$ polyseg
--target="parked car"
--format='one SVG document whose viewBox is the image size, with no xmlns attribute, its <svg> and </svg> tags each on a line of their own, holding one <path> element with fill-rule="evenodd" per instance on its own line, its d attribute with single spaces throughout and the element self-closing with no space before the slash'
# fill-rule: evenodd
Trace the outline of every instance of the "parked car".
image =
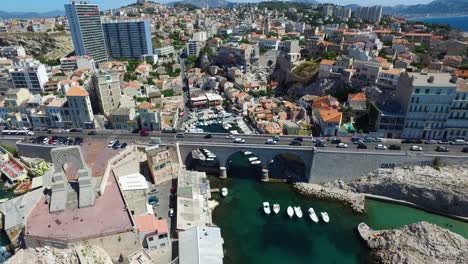
<svg viewBox="0 0 468 264">
<path fill-rule="evenodd" d="M 375 148 L 375 149 L 380 150 L 385 150 L 388 148 L 386 146 L 382 144 L 378 144 Z"/>
<path fill-rule="evenodd" d="M 148 131 L 143 129 L 143 130 L 140 131 L 140 135 L 143 136 L 149 136 L 149 135 Z"/>
<path fill-rule="evenodd" d="M 140 129 L 136 128 L 138 129 L 134 129 L 130 132 L 132 133 L 135 133 L 136 134 L 140 132 Z"/>
<path fill-rule="evenodd" d="M 427 140 L 423 143 L 428 144 L 435 144 L 438 142 L 435 140 Z"/>
<path fill-rule="evenodd" d="M 344 143 L 339 143 L 337 146 L 337 148 L 348 148 L 348 145 Z"/>
<path fill-rule="evenodd" d="M 383 142 L 383 139 L 381 138 L 376 137 L 371 140 L 374 142 Z"/>
<path fill-rule="evenodd" d="M 401 150 L 401 147 L 398 145 L 391 145 L 387 148 L 390 150 Z"/>
<path fill-rule="evenodd" d="M 49 138 L 45 137 L 43 140 L 43 144 L 48 144 L 49 142 Z"/>
<path fill-rule="evenodd" d="M 351 140 L 352 143 L 357 144 L 358 144 L 359 141 L 362 141 L 362 139 L 358 137 L 352 137 Z"/>
<path fill-rule="evenodd" d="M 339 144 L 343 142 L 339 139 L 336 139 L 330 142 L 333 144 Z"/>
<path fill-rule="evenodd" d="M 278 136 L 274 136 L 271 138 L 277 142 L 280 141 L 280 137 Z"/>
<path fill-rule="evenodd" d="M 303 138 L 301 137 L 297 137 L 293 139 L 300 142 L 303 142 Z"/>
<path fill-rule="evenodd" d="M 207 134 L 203 137 L 206 139 L 211 139 L 213 137 L 212 134 Z"/>
<path fill-rule="evenodd" d="M 266 140 L 268 141 L 265 142 L 265 144 L 276 144 L 277 143 L 274 139 L 270 138 Z"/>
<path fill-rule="evenodd" d="M 437 152 L 449 152 L 449 149 L 446 147 L 442 146 L 438 146 L 435 150 Z"/>
<path fill-rule="evenodd" d="M 174 215 L 174 210 L 175 209 L 171 208 L 169 210 L 168 216 L 169 214 L 169 217 L 173 217 Z"/>
<path fill-rule="evenodd" d="M 404 140 L 400 143 L 407 144 L 422 144 L 423 142 L 422 140 L 418 139 L 406 139 Z"/>
<path fill-rule="evenodd" d="M 233 144 L 234 143 L 245 143 L 245 139 L 239 138 L 234 138 Z"/>
<path fill-rule="evenodd" d="M 416 145 L 412 145 L 414 146 L 411 146 L 410 150 L 413 151 L 422 151 L 422 147 Z"/>
<path fill-rule="evenodd" d="M 337 139 L 336 137 L 329 137 L 328 136 L 327 141 L 333 141 Z"/>
<path fill-rule="evenodd" d="M 441 139 L 443 140 L 439 140 L 438 143 L 439 144 L 449 144 L 450 142 L 446 139 Z"/>
<path fill-rule="evenodd" d="M 466 144 L 465 140 L 461 139 L 457 139 L 455 140 L 450 142 L 451 145 L 464 145 Z"/>
<path fill-rule="evenodd" d="M 93 130 L 93 131 L 88 132 L 88 135 L 97 135 L 97 132 Z"/>
<path fill-rule="evenodd" d="M 293 140 L 289 145 L 294 146 L 302 146 L 302 143 L 298 141 Z"/>
<path fill-rule="evenodd" d="M 120 147 L 121 149 L 125 149 L 126 148 L 128 144 L 124 142 L 125 143 L 122 143 Z"/>
<path fill-rule="evenodd" d="M 234 137 L 234 136 L 229 134 L 228 136 L 227 134 L 225 138 L 228 139 L 233 139 Z"/>
<path fill-rule="evenodd" d="M 463 154 L 464 153 L 468 153 L 468 147 L 466 147 L 462 149 Z"/>
<path fill-rule="evenodd" d="M 183 133 L 176 133 L 176 138 L 184 138 L 185 136 L 185 134 Z"/>
<path fill-rule="evenodd" d="M 113 147 L 113 146 L 115 143 L 115 141 L 110 141 L 108 145 L 108 147 Z"/>
<path fill-rule="evenodd" d="M 367 144 L 366 146 L 363 142 L 362 144 L 358 144 L 357 147 L 359 149 L 367 149 Z"/>
<path fill-rule="evenodd" d="M 326 147 L 326 144 L 322 141 L 317 141 L 317 144 L 316 142 L 315 147 Z"/>
</svg>

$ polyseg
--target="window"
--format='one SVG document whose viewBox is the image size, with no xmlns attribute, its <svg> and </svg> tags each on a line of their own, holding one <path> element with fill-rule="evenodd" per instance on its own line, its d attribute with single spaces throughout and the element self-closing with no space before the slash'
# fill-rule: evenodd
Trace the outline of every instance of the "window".
<svg viewBox="0 0 468 264">
<path fill-rule="evenodd" d="M 429 94 L 430 90 L 431 89 L 425 89 L 425 94 Z"/>
<path fill-rule="evenodd" d="M 415 88 L 415 93 L 418 94 L 419 94 L 420 90 L 418 87 L 416 90 Z"/>
<path fill-rule="evenodd" d="M 155 239 L 153 237 L 149 237 L 148 239 L 149 241 L 153 241 Z"/>
</svg>

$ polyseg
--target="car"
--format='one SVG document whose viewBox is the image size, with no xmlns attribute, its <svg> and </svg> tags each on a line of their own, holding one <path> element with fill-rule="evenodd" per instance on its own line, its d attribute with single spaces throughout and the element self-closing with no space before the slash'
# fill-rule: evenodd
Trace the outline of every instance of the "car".
<svg viewBox="0 0 468 264">
<path fill-rule="evenodd" d="M 277 143 L 274 139 L 271 138 L 267 139 L 268 140 L 264 143 L 267 144 L 271 144 L 272 145 Z"/>
<path fill-rule="evenodd" d="M 333 141 L 337 139 L 336 137 L 329 137 L 328 136 L 327 141 Z"/>
<path fill-rule="evenodd" d="M 437 152 L 449 152 L 449 149 L 443 146 L 439 146 L 434 150 Z"/>
<path fill-rule="evenodd" d="M 174 215 L 174 209 L 172 208 L 170 208 L 168 213 L 169 217 L 173 217 Z"/>
<path fill-rule="evenodd" d="M 422 151 L 422 147 L 416 145 L 412 145 L 414 146 L 411 146 L 410 150 L 413 151 Z"/>
<path fill-rule="evenodd" d="M 300 142 L 303 142 L 303 138 L 301 137 L 297 137 L 293 139 Z"/>
<path fill-rule="evenodd" d="M 108 145 L 108 147 L 113 147 L 113 146 L 115 143 L 115 141 L 110 141 Z"/>
<path fill-rule="evenodd" d="M 407 144 L 422 144 L 423 142 L 422 140 L 418 139 L 406 139 L 404 140 L 400 143 Z"/>
<path fill-rule="evenodd" d="M 212 134 L 207 134 L 203 137 L 206 139 L 211 139 L 213 137 Z"/>
<path fill-rule="evenodd" d="M 302 146 L 302 143 L 298 141 L 293 140 L 289 145 L 294 146 Z"/>
<path fill-rule="evenodd" d="M 176 133 L 176 136 L 174 137 L 179 138 L 184 138 L 185 136 L 185 134 L 183 133 Z"/>
<path fill-rule="evenodd" d="M 52 129 L 48 129 L 47 132 L 47 134 L 52 134 L 53 132 L 53 130 Z"/>
<path fill-rule="evenodd" d="M 330 142 L 333 144 L 339 144 L 343 142 L 339 139 L 336 139 Z"/>
<path fill-rule="evenodd" d="M 138 133 L 140 133 L 140 136 L 149 136 L 149 132 L 148 131 L 143 129 L 144 130 L 142 130 Z"/>
<path fill-rule="evenodd" d="M 130 132 L 136 134 L 140 132 L 140 129 L 136 128 L 138 129 L 134 129 Z"/>
<path fill-rule="evenodd" d="M 358 144 L 358 141 L 362 141 L 362 139 L 358 137 L 352 137 L 351 140 L 352 143 L 357 144 Z"/>
<path fill-rule="evenodd" d="M 155 188 L 154 188 L 150 190 L 149 194 L 154 194 L 158 193 L 158 190 Z"/>
<path fill-rule="evenodd" d="M 373 142 L 373 138 L 369 137 L 365 137 L 363 140 L 363 142 L 364 142 L 368 143 Z"/>
<path fill-rule="evenodd" d="M 277 142 L 280 141 L 280 137 L 278 136 L 273 136 L 272 139 Z"/>
<path fill-rule="evenodd" d="M 234 138 L 233 135 L 226 135 L 225 139 L 233 139 Z"/>
<path fill-rule="evenodd" d="M 438 142 L 435 140 L 427 140 L 423 143 L 428 144 L 435 144 Z"/>
<path fill-rule="evenodd" d="M 367 149 L 367 144 L 366 146 L 363 142 L 362 144 L 358 144 L 357 147 L 359 149 Z"/>
<path fill-rule="evenodd" d="M 43 144 L 48 144 L 49 142 L 49 138 L 45 137 L 43 140 Z"/>
<path fill-rule="evenodd" d="M 339 143 L 337 146 L 337 148 L 348 148 L 348 145 L 344 143 Z"/>
<path fill-rule="evenodd" d="M 462 149 L 463 154 L 464 153 L 468 153 L 468 147 L 466 147 Z"/>
<path fill-rule="evenodd" d="M 112 147 L 113 149 L 117 149 L 121 148 L 121 144 L 122 145 L 118 140 Z"/>
<path fill-rule="evenodd" d="M 391 145 L 387 148 L 390 150 L 401 150 L 401 147 L 398 145 Z"/>
<path fill-rule="evenodd" d="M 148 199 L 148 203 L 153 206 L 155 206 L 159 205 L 159 199 L 155 196 L 150 196 Z"/>
<path fill-rule="evenodd" d="M 126 148 L 128 144 L 124 142 L 125 143 L 122 143 L 120 147 L 121 149 L 125 149 Z"/>
<path fill-rule="evenodd" d="M 97 132 L 93 130 L 89 132 L 88 131 L 88 135 L 97 135 Z"/>
<path fill-rule="evenodd" d="M 374 142 L 383 142 L 383 139 L 381 138 L 376 137 L 371 140 Z"/>
<path fill-rule="evenodd" d="M 378 144 L 375 148 L 377 150 L 385 150 L 388 148 L 386 146 L 382 144 Z"/>
<path fill-rule="evenodd" d="M 438 143 L 439 144 L 449 144 L 450 142 L 446 139 L 441 139 L 443 140 L 439 140 Z"/>
<path fill-rule="evenodd" d="M 245 139 L 239 138 L 234 138 L 233 143 L 245 143 Z"/>
<path fill-rule="evenodd" d="M 450 142 L 450 145 L 464 145 L 466 144 L 465 140 L 461 139 L 457 139 L 455 140 Z"/>
<path fill-rule="evenodd" d="M 326 147 L 326 144 L 322 141 L 317 141 L 317 144 L 316 142 L 315 147 Z"/>
</svg>

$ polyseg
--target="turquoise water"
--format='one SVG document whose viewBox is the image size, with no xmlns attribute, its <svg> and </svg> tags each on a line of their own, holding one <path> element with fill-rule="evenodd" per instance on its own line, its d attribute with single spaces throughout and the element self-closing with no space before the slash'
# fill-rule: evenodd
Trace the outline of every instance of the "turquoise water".
<svg viewBox="0 0 468 264">
<path fill-rule="evenodd" d="M 410 20 L 415 21 L 420 21 L 428 23 L 439 24 L 447 24 L 451 26 L 452 28 L 459 29 L 466 31 L 468 31 L 468 16 L 461 16 L 457 17 L 445 17 L 425 18 L 413 18 Z"/>
<path fill-rule="evenodd" d="M 355 230 L 356 226 L 361 222 L 365 222 L 375 229 L 397 228 L 404 225 L 424 220 L 447 228 L 468 238 L 468 224 L 408 207 L 371 200 L 367 201 L 366 214 L 358 214 L 353 212 L 348 208 L 338 203 L 307 198 L 294 192 L 289 184 L 277 183 L 262 183 L 255 179 L 258 175 L 258 171 L 247 166 L 245 162 L 233 161 L 232 170 L 227 173 L 231 178 L 222 180 L 212 177 L 211 181 L 212 187 L 226 186 L 229 190 L 229 196 L 223 199 L 219 198 L 220 204 L 213 212 L 213 222 L 222 229 L 222 235 L 224 239 L 225 263 L 229 264 L 246 263 L 266 264 L 287 263 L 295 264 L 310 263 L 362 263 L 366 261 L 367 249 L 360 240 Z M 312 206 L 316 212 L 327 211 L 330 217 L 330 223 L 313 223 L 309 218 L 306 210 Z M 263 201 L 280 204 L 281 210 L 278 215 L 272 214 L 267 216 L 263 213 L 262 206 Z M 286 209 L 288 205 L 295 206 L 301 206 L 304 214 L 302 219 L 295 218 L 291 219 L 286 215 Z"/>
</svg>

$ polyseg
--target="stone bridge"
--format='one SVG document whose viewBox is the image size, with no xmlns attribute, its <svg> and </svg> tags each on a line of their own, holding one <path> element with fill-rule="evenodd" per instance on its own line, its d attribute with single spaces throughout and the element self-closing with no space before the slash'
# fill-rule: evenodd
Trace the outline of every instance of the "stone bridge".
<svg viewBox="0 0 468 264">
<path fill-rule="evenodd" d="M 184 165 L 193 150 L 202 149 L 207 149 L 214 153 L 219 163 L 221 173 L 221 177 L 226 177 L 225 173 L 228 166 L 228 161 L 232 155 L 242 151 L 250 151 L 261 161 L 265 178 L 267 172 L 270 161 L 281 155 L 286 154 L 301 158 L 305 166 L 305 170 L 304 174 L 306 178 L 303 180 L 310 181 L 311 170 L 313 162 L 312 161 L 314 154 L 312 147 L 304 147 L 284 145 L 248 144 L 216 143 L 209 143 L 211 144 L 192 142 L 178 142 L 177 145 L 179 159 Z"/>
</svg>

